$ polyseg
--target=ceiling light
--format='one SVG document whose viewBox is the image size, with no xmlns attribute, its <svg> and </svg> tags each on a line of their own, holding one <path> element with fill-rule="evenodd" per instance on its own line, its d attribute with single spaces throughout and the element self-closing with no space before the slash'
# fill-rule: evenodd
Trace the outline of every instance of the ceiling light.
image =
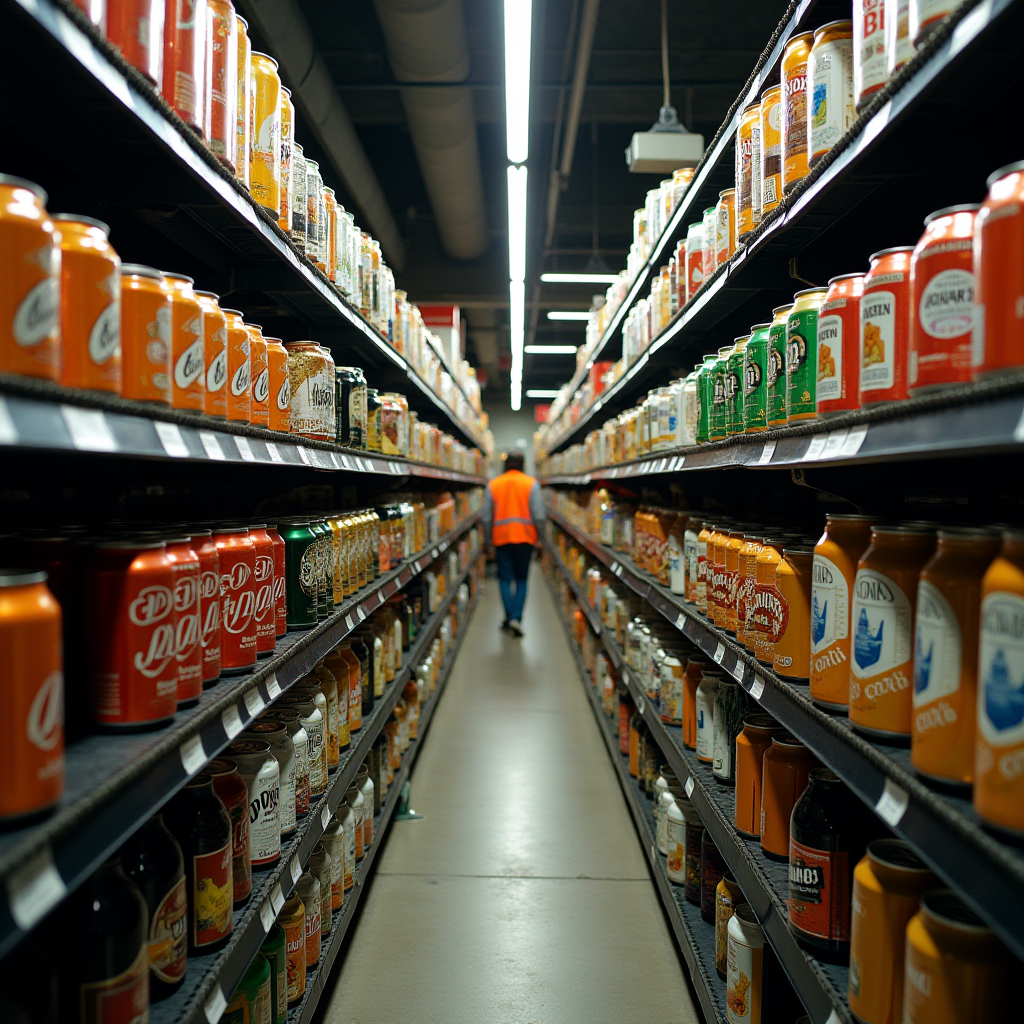
<svg viewBox="0 0 1024 1024">
<path fill-rule="evenodd" d="M 558 390 L 548 389 L 531 389 L 526 392 L 526 398 L 554 398 L 558 396 L 559 392 Z"/>
<path fill-rule="evenodd" d="M 507 171 L 508 205 L 508 232 L 509 274 L 510 280 L 521 282 L 525 281 L 527 218 L 527 168 L 508 166 Z"/>
<path fill-rule="evenodd" d="M 528 158 L 531 45 L 532 0 L 504 0 L 505 84 L 507 157 L 510 162 L 518 164 L 525 162 Z"/>
<path fill-rule="evenodd" d="M 577 351 L 577 346 L 569 345 L 550 345 L 533 344 L 526 345 L 524 351 L 529 354 L 575 354 Z"/>
<path fill-rule="evenodd" d="M 587 311 L 549 311 L 547 314 L 547 319 L 553 321 L 589 321 L 591 314 Z"/>
<path fill-rule="evenodd" d="M 543 273 L 540 278 L 543 283 L 567 283 L 610 284 L 619 281 L 619 275 L 615 274 L 562 273 Z"/>
<path fill-rule="evenodd" d="M 522 280 L 516 281 L 509 282 L 510 310 L 510 333 L 511 355 L 510 384 L 510 406 L 515 411 L 521 407 L 521 395 L 525 329 L 525 285 Z"/>
</svg>

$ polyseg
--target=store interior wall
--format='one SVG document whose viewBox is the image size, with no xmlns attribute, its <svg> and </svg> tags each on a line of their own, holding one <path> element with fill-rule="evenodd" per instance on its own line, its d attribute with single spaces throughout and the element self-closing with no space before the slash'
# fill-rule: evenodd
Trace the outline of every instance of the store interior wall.
<svg viewBox="0 0 1024 1024">
<path fill-rule="evenodd" d="M 494 474 L 502 471 L 502 454 L 516 448 L 524 453 L 526 473 L 534 474 L 533 434 L 537 428 L 532 403 L 527 403 L 520 411 L 512 411 L 504 394 L 494 394 L 490 401 L 484 400 L 484 407 L 489 417 L 489 425 L 494 435 L 494 458 L 492 464 Z"/>
</svg>

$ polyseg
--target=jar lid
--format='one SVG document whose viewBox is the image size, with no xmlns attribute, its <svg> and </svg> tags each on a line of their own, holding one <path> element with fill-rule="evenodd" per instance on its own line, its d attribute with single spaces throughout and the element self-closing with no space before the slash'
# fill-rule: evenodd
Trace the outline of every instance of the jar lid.
<svg viewBox="0 0 1024 1024">
<path fill-rule="evenodd" d="M 789 304 L 782 305 L 773 309 L 773 318 L 782 312 L 783 312 L 791 309 L 793 304 L 789 302 Z"/>
<path fill-rule="evenodd" d="M 203 297 L 210 298 L 216 301 L 219 301 L 219 295 L 210 291 L 194 289 L 194 294 Z"/>
<path fill-rule="evenodd" d="M 806 746 L 800 739 L 787 732 L 782 732 L 773 735 L 772 739 L 773 745 L 787 746 L 797 748 L 805 748 Z"/>
<path fill-rule="evenodd" d="M 940 217 L 959 213 L 976 212 L 980 209 L 982 204 L 962 204 L 948 207 L 938 210 L 932 213 L 925 218 L 924 223 L 926 227 L 934 220 Z"/>
<path fill-rule="evenodd" d="M 827 291 L 827 287 L 816 286 L 810 288 L 804 289 L 794 293 L 794 299 L 795 299 L 801 296 L 813 294 L 822 294 Z"/>
<path fill-rule="evenodd" d="M 258 740 L 237 740 L 229 745 L 227 749 L 232 755 L 241 756 L 260 754 L 269 754 L 271 749 L 269 743 Z"/>
<path fill-rule="evenodd" d="M 237 771 L 237 766 L 236 762 L 228 758 L 218 758 L 209 762 L 204 769 L 206 773 L 214 777 L 231 773 Z"/>
<path fill-rule="evenodd" d="M 226 314 L 234 315 L 239 317 L 243 317 L 244 315 L 242 312 L 238 310 L 221 307 L 221 311 Z"/>
<path fill-rule="evenodd" d="M 751 330 L 751 334 L 755 331 L 763 329 L 767 329 L 771 326 L 770 322 L 765 322 L 752 325 Z"/>
</svg>

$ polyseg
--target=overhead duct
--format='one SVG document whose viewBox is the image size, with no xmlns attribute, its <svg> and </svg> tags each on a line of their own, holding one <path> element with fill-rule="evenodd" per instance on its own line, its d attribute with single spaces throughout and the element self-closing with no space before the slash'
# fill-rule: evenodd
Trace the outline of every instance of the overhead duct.
<svg viewBox="0 0 1024 1024">
<path fill-rule="evenodd" d="M 394 269 L 401 270 L 405 263 L 405 247 L 390 208 L 349 116 L 338 95 L 324 59 L 317 49 L 308 23 L 296 0 L 240 0 L 244 12 L 264 37 L 274 41 L 274 54 L 293 92 L 293 99 L 361 212 L 362 226 L 380 242 L 384 255 Z"/>
<path fill-rule="evenodd" d="M 449 255 L 461 259 L 473 259 L 483 254 L 489 245 L 472 91 L 448 86 L 439 89 L 421 88 L 400 90 L 421 173 L 429 196 L 443 248 Z M 390 64 L 398 82 L 464 82 L 470 71 L 462 0 L 375 0 L 375 6 L 385 37 Z"/>
</svg>

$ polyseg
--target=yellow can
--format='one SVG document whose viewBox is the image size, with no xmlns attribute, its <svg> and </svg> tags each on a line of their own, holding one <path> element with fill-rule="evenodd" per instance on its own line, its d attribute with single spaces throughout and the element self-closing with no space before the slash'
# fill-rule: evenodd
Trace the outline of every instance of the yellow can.
<svg viewBox="0 0 1024 1024">
<path fill-rule="evenodd" d="M 781 99 L 782 91 L 781 86 L 776 85 L 769 88 L 762 95 L 760 103 L 760 120 L 762 211 L 762 217 L 780 204 L 782 194 L 781 172 L 782 168 L 782 121 L 783 111 Z"/>
<path fill-rule="evenodd" d="M 280 214 L 281 169 L 280 137 L 281 133 L 281 84 L 276 61 L 265 53 L 253 52 L 250 61 L 253 96 L 251 106 L 252 111 L 249 191 L 253 198 L 276 216 Z"/>
<path fill-rule="evenodd" d="M 737 240 L 742 243 L 747 235 L 755 229 L 760 222 L 761 167 L 760 154 L 760 104 L 751 104 L 743 110 L 737 132 L 735 152 L 736 210 Z"/>
<path fill-rule="evenodd" d="M 785 47 L 782 63 L 783 116 L 781 120 L 782 170 L 783 192 L 789 192 L 808 172 L 807 103 L 807 64 L 814 33 L 806 32 L 793 37 Z"/>
</svg>

